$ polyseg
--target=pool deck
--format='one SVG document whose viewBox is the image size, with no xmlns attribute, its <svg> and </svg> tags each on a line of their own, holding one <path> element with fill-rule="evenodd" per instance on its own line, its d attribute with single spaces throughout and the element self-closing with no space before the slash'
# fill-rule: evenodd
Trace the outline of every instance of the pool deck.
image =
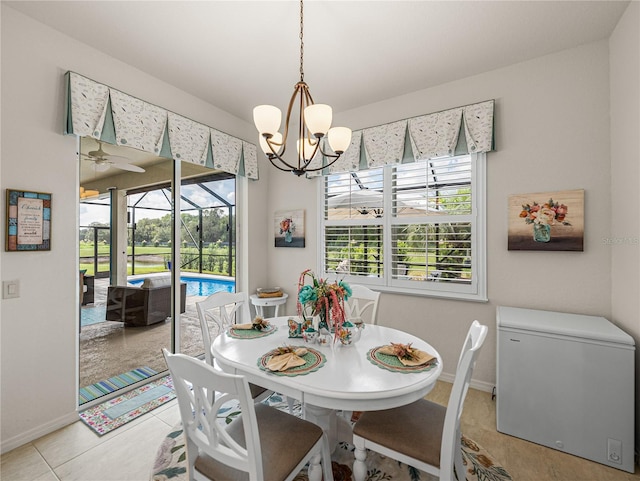
<svg viewBox="0 0 640 481">
<path fill-rule="evenodd" d="M 130 327 L 116 321 L 106 321 L 82 327 L 80 331 L 79 349 L 80 353 L 79 366 L 79 386 L 83 387 L 142 366 L 147 366 L 159 372 L 166 371 L 166 365 L 161 351 L 163 347 L 170 349 L 171 339 L 171 319 L 163 322 L 143 327 Z M 181 314 L 181 328 L 180 332 L 182 352 L 192 356 L 199 356 L 205 352 L 195 303 L 206 298 L 202 296 L 186 296 L 186 312 Z M 94 280 L 94 303 L 82 307 L 82 309 L 92 309 L 106 304 L 107 290 L 109 283 L 108 277 Z M 182 275 L 188 277 L 199 277 L 190 273 Z"/>
</svg>

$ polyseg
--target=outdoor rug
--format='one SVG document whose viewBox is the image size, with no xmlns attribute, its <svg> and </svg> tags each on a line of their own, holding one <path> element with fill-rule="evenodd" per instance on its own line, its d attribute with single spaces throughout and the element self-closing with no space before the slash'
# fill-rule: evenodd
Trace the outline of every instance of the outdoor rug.
<svg viewBox="0 0 640 481">
<path fill-rule="evenodd" d="M 182 427 L 179 423 L 171 431 L 164 440 L 158 450 L 150 479 L 152 481 L 188 481 L 185 444 Z M 464 463 L 467 469 L 466 481 L 511 481 L 512 479 L 505 469 L 494 461 L 490 454 L 475 442 L 462 436 L 462 453 Z M 394 460 L 369 451 L 367 458 L 367 481 L 437 481 L 436 477 Z M 332 468 L 335 481 L 349 481 L 353 479 L 352 470 L 354 455 L 354 446 L 348 443 L 340 442 L 332 456 Z M 218 415 L 220 422 L 227 423 L 239 414 L 235 406 L 222 408 Z M 287 402 L 280 396 L 275 394 L 263 402 L 288 412 Z M 293 481 L 309 481 L 305 467 Z M 295 403 L 293 412 L 300 413 L 299 403 Z"/>
<path fill-rule="evenodd" d="M 133 370 L 79 389 L 79 405 L 80 405 L 111 393 L 157 374 L 157 372 L 150 367 L 144 366 Z"/>
<path fill-rule="evenodd" d="M 79 414 L 81 420 L 101 436 L 154 409 L 175 398 L 175 393 L 170 375 L 159 379 L 88 409 Z"/>
</svg>

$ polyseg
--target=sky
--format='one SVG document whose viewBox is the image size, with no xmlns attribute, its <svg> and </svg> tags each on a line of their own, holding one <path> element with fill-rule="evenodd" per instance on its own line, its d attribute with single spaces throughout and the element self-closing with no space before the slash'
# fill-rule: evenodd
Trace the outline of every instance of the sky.
<svg viewBox="0 0 640 481">
<path fill-rule="evenodd" d="M 170 194 L 169 190 L 150 192 L 146 194 L 136 194 L 129 197 L 129 206 L 136 202 L 138 207 L 153 207 L 160 210 L 136 209 L 136 219 L 147 218 L 158 218 L 170 213 Z M 90 203 L 80 202 L 80 226 L 87 226 L 94 222 L 109 224 L 109 200 L 108 195 L 103 198 L 92 199 Z M 226 204 L 194 184 L 182 186 L 182 196 L 187 197 L 196 205 L 204 207 L 222 207 Z M 230 204 L 235 206 L 235 183 L 233 179 L 208 183 L 204 184 Z M 181 209 L 185 210 L 191 207 L 187 202 L 181 201 Z"/>
</svg>

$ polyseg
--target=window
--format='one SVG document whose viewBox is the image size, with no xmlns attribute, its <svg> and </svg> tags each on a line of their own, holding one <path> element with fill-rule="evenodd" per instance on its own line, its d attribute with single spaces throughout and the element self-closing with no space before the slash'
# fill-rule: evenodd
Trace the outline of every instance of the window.
<svg viewBox="0 0 640 481">
<path fill-rule="evenodd" d="M 324 177 L 321 190 L 322 227 L 323 237 L 320 247 L 321 271 L 326 275 L 335 275 L 353 283 L 366 284 L 384 291 L 475 300 L 486 300 L 485 224 L 485 183 L 484 174 L 485 154 L 472 154 L 463 156 L 440 158 L 356 172 L 334 174 Z"/>
</svg>

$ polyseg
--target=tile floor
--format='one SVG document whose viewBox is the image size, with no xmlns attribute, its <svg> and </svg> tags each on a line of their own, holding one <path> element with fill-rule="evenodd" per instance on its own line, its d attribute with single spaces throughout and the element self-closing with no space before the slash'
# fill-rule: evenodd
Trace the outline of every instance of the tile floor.
<svg viewBox="0 0 640 481">
<path fill-rule="evenodd" d="M 179 412 L 175 400 L 102 437 L 98 436 L 80 421 L 2 455 L 0 469 L 0 480 L 8 481 L 148 481 L 158 447 L 171 428 L 179 422 Z M 489 451 L 494 458 L 503 465 L 516 481 L 640 481 L 640 468 L 633 474 L 608 467 L 499 433 L 495 429 L 495 404 L 489 393 L 469 389 L 462 420 L 462 431 Z M 428 398 L 446 405 L 449 395 L 451 384 L 439 381 Z"/>
<path fill-rule="evenodd" d="M 75 423 L 4 454 L 1 458 L 0 479 L 4 481 L 148 481 L 158 447 L 171 428 L 179 422 L 180 417 L 176 399 L 100 438 L 93 431 L 80 421 Z"/>
</svg>

